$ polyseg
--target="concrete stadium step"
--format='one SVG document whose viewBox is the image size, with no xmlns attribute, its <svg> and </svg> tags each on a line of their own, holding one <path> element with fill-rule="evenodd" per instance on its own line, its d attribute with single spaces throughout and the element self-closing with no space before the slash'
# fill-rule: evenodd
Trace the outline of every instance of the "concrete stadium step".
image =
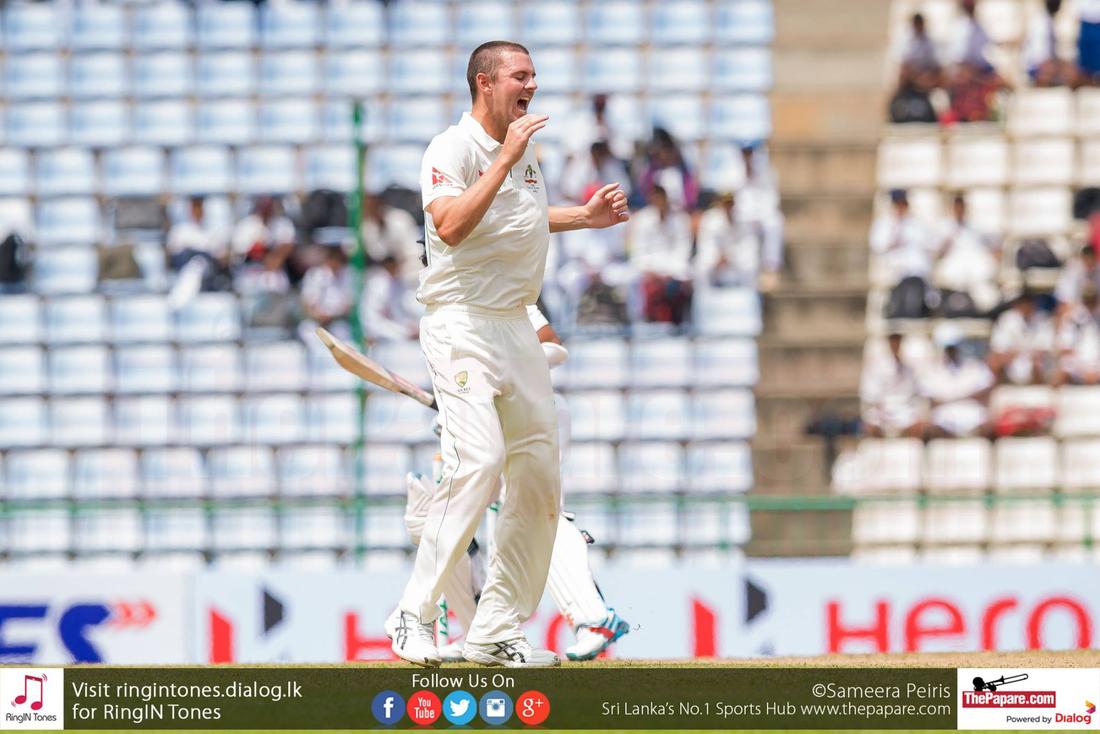
<svg viewBox="0 0 1100 734">
<path fill-rule="evenodd" d="M 777 174 L 781 195 L 804 195 L 827 194 L 873 196 L 875 192 L 877 157 L 877 146 L 869 143 L 853 142 L 824 143 L 811 141 L 802 143 L 782 142 L 772 145 L 769 150 L 770 161 Z"/>
<path fill-rule="evenodd" d="M 785 217 L 784 236 L 785 240 L 796 245 L 843 241 L 851 243 L 866 243 L 873 215 L 873 201 L 871 196 L 839 196 L 786 194 L 781 197 L 781 208 Z"/>
<path fill-rule="evenodd" d="M 773 118 L 772 143 L 821 141 L 848 142 L 862 142 L 878 138 L 887 109 L 888 97 L 883 91 L 854 91 L 836 89 L 826 94 L 777 87 L 770 96 Z"/>
<path fill-rule="evenodd" d="M 764 337 L 793 341 L 812 335 L 814 339 L 851 340 L 864 333 L 867 293 L 862 289 L 820 289 L 799 288 L 788 290 L 784 289 L 767 295 L 764 300 Z"/>
<path fill-rule="evenodd" d="M 790 278 L 791 284 L 803 287 L 820 288 L 839 287 L 865 290 L 869 289 L 869 250 L 866 244 L 789 242 L 785 256 L 787 270 L 785 275 Z"/>
<path fill-rule="evenodd" d="M 884 48 L 887 44 L 891 2 L 869 2 L 865 0 L 830 0 L 826 7 L 820 0 L 773 0 L 776 23 L 775 48 L 815 48 L 825 50 L 839 48 Z"/>
<path fill-rule="evenodd" d="M 850 392 L 858 390 L 863 358 L 863 344 L 841 341 L 830 343 L 778 343 L 765 341 L 758 344 L 760 379 L 756 389 L 762 394 L 804 391 L 811 387 L 815 394 L 825 393 Z"/>
<path fill-rule="evenodd" d="M 754 442 L 752 452 L 754 479 L 753 494 L 775 495 L 793 492 L 803 495 L 831 495 L 828 460 L 823 441 L 804 439 L 800 441 L 785 441 L 776 443 Z"/>
<path fill-rule="evenodd" d="M 745 550 L 747 557 L 804 557 L 849 555 L 852 549 L 851 531 L 852 513 L 850 507 L 844 507 L 844 502 L 838 501 L 834 509 L 795 509 L 785 503 L 782 510 L 753 509 L 750 517 L 752 536 Z"/>
<path fill-rule="evenodd" d="M 757 440 L 769 444 L 809 440 L 806 436 L 806 427 L 823 414 L 837 414 L 847 417 L 859 416 L 859 401 L 857 392 L 835 393 L 824 395 L 814 395 L 803 392 L 782 392 L 768 393 L 757 390 L 756 394 Z"/>
</svg>

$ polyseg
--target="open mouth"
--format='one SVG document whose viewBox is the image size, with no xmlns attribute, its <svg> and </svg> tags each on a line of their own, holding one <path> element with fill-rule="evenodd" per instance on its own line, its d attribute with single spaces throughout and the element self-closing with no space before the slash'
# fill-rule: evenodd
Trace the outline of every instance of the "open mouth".
<svg viewBox="0 0 1100 734">
<path fill-rule="evenodd" d="M 527 114 L 530 101 L 529 99 L 522 98 L 517 100 L 517 107 L 521 110 L 523 114 Z"/>
</svg>

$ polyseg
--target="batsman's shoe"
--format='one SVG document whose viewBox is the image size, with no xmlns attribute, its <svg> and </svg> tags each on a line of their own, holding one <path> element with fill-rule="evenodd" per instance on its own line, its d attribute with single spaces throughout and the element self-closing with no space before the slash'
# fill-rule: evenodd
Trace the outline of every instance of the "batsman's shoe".
<svg viewBox="0 0 1100 734">
<path fill-rule="evenodd" d="M 434 643 L 435 635 L 433 623 L 421 623 L 415 615 L 399 609 L 394 611 L 386 621 L 384 627 L 386 634 L 391 640 L 391 648 L 395 655 L 408 662 L 425 667 L 438 667 L 441 663 L 441 658 Z"/>
<path fill-rule="evenodd" d="M 466 642 L 463 649 L 463 656 L 467 661 L 486 666 L 516 668 L 536 668 L 560 666 L 561 662 L 556 654 L 548 650 L 534 649 L 525 638 L 521 637 L 509 641 L 488 643 L 476 643 Z"/>
<path fill-rule="evenodd" d="M 576 661 L 581 661 L 594 659 L 614 642 L 629 632 L 629 624 L 618 615 L 613 609 L 609 609 L 607 617 L 600 623 L 595 625 L 581 625 L 576 630 L 577 641 L 565 650 L 569 660 Z"/>
<path fill-rule="evenodd" d="M 463 640 L 459 639 L 438 648 L 438 653 L 443 663 L 462 663 L 466 661 L 463 655 L 463 650 L 464 644 Z"/>
</svg>

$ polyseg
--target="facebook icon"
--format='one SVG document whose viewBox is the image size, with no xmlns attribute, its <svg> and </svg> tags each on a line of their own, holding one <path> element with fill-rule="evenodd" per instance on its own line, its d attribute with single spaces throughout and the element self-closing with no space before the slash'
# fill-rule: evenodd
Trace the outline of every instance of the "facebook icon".
<svg viewBox="0 0 1100 734">
<path fill-rule="evenodd" d="M 400 695 L 392 691 L 383 691 L 375 696 L 372 703 L 372 712 L 375 718 L 383 725 L 393 725 L 402 719 L 405 709 L 405 702 Z"/>
</svg>

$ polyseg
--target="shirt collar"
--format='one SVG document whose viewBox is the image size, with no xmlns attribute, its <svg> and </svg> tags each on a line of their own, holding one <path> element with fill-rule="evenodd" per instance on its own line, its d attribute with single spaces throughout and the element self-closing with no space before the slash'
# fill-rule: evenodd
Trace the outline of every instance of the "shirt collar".
<svg viewBox="0 0 1100 734">
<path fill-rule="evenodd" d="M 480 123 L 468 112 L 464 112 L 458 126 L 472 137 L 475 141 L 488 152 L 492 152 L 499 148 L 501 143 L 497 141 L 488 134 Z"/>
</svg>

